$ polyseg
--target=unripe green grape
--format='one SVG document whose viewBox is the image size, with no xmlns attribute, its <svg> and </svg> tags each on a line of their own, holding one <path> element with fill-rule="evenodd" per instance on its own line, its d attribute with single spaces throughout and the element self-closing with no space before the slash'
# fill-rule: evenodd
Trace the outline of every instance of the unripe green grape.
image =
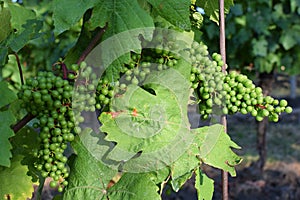
<svg viewBox="0 0 300 200">
<path fill-rule="evenodd" d="M 64 181 L 61 183 L 65 186 L 69 185 L 68 184 L 68 181 Z"/>
<path fill-rule="evenodd" d="M 281 107 L 277 106 L 275 109 L 276 114 L 277 113 L 281 113 Z"/>
<path fill-rule="evenodd" d="M 256 117 L 258 113 L 257 110 L 254 109 L 251 111 L 251 115 L 254 117 Z"/>
<path fill-rule="evenodd" d="M 261 121 L 265 118 L 259 115 L 257 115 L 256 118 L 257 121 Z"/>
<path fill-rule="evenodd" d="M 292 107 L 288 106 L 285 108 L 285 112 L 289 114 L 292 113 L 293 110 Z"/>
<path fill-rule="evenodd" d="M 236 113 L 238 111 L 238 107 L 234 105 L 234 106 L 231 107 L 231 111 L 234 113 Z"/>
<path fill-rule="evenodd" d="M 247 114 L 248 112 L 246 108 L 241 108 L 240 112 L 243 114 Z"/>
<path fill-rule="evenodd" d="M 139 82 L 137 78 L 134 76 L 131 81 L 132 84 L 137 85 L 138 85 Z"/>
<path fill-rule="evenodd" d="M 288 104 L 289 103 L 285 100 L 284 99 L 280 100 L 280 104 L 279 102 L 280 107 L 286 107 Z"/>
<path fill-rule="evenodd" d="M 247 112 L 251 113 L 253 111 L 253 107 L 251 106 L 247 106 L 246 110 L 247 108 Z M 249 104 L 248 103 L 248 105 L 249 105 Z"/>
<path fill-rule="evenodd" d="M 222 110 L 223 114 L 227 115 L 228 113 L 228 108 L 227 107 L 223 107 Z"/>
<path fill-rule="evenodd" d="M 53 188 L 57 187 L 57 182 L 55 181 L 51 181 L 49 185 L 52 189 Z"/>
<path fill-rule="evenodd" d="M 263 109 L 262 112 L 262 116 L 265 117 L 269 116 L 269 111 L 267 109 Z"/>
</svg>

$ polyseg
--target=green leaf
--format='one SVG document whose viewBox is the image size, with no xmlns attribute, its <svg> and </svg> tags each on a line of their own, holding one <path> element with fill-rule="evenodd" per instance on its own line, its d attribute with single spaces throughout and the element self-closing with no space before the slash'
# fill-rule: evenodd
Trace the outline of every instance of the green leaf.
<svg viewBox="0 0 300 200">
<path fill-rule="evenodd" d="M 264 37 L 260 37 L 258 40 L 254 39 L 252 41 L 253 49 L 252 51 L 253 55 L 257 56 L 261 56 L 263 57 L 267 55 L 267 53 L 268 43 Z"/>
<path fill-rule="evenodd" d="M 193 139 L 193 135 L 189 130 L 190 125 L 187 116 L 187 105 L 189 94 L 189 81 L 176 70 L 172 69 L 157 73 L 153 72 L 146 80 L 143 89 L 137 86 L 129 85 L 127 90 L 122 96 L 118 97 L 113 100 L 113 108 L 114 112 L 118 113 L 116 117 L 112 117 L 112 113 L 101 113 L 100 120 L 102 124 L 101 131 L 108 133 L 105 139 L 109 141 L 115 141 L 118 145 L 107 155 L 110 159 L 118 161 L 125 161 L 123 170 L 134 170 L 135 172 L 142 171 L 150 171 L 162 168 L 172 163 L 176 160 L 186 151 Z M 139 151 L 143 152 L 137 157 L 131 160 Z M 150 89 L 156 92 L 154 95 L 147 91 L 145 91 Z M 137 116 L 133 116 L 133 112 L 137 112 Z"/>
<path fill-rule="evenodd" d="M 53 17 L 55 29 L 54 30 L 55 34 L 59 34 L 69 29 L 73 26 L 82 18 L 84 13 L 89 9 L 93 7 L 97 1 L 95 0 L 78 0 L 74 1 L 66 0 L 55 0 L 53 3 Z"/>
<path fill-rule="evenodd" d="M 9 111 L 4 111 L 0 112 L 0 119 L 1 123 L 0 130 L 0 165 L 8 167 L 10 166 L 10 159 L 12 156 L 11 152 L 9 151 L 12 149 L 12 145 L 10 144 L 9 139 L 10 137 L 14 136 L 14 132 L 13 131 L 10 127 L 16 120 L 12 113 L 8 110 Z"/>
<path fill-rule="evenodd" d="M 255 68 L 259 70 L 259 72 L 263 73 L 261 72 L 265 72 L 270 73 L 274 68 L 274 63 L 270 63 L 269 60 L 265 59 L 267 58 L 261 57 L 256 57 L 254 60 L 254 66 L 257 67 Z M 283 60 L 282 63 L 283 65 Z"/>
<path fill-rule="evenodd" d="M 10 9 L 4 8 L 0 8 L 1 9 L 0 12 L 0 22 L 1 20 L 0 27 L 0 43 L 4 40 L 5 40 L 12 30 L 11 28 L 11 24 L 10 22 L 11 18 L 11 14 L 9 10 Z"/>
<path fill-rule="evenodd" d="M 29 166 L 28 167 L 28 175 L 32 176 L 32 179 L 35 183 L 38 179 L 38 175 L 41 172 L 39 172 L 34 165 L 34 162 L 35 164 L 37 158 L 34 155 L 34 150 L 40 149 L 39 148 L 40 144 L 38 140 L 38 133 L 33 129 L 28 126 L 26 126 L 16 133 L 14 137 L 11 138 L 11 143 L 13 147 L 12 151 L 14 156 L 17 155 L 23 155 L 24 157 L 21 164 Z"/>
<path fill-rule="evenodd" d="M 291 12 L 295 12 L 298 7 L 299 10 L 300 6 L 300 1 L 298 0 L 292 0 L 290 1 L 291 7 Z"/>
<path fill-rule="evenodd" d="M 4 46 L 0 45 L 0 67 L 4 65 L 5 65 L 5 64 L 7 61 L 8 52 L 8 48 Z"/>
<path fill-rule="evenodd" d="M 117 183 L 111 187 L 108 191 L 108 195 L 109 199 L 116 200 L 122 199 L 123 200 L 157 200 L 161 199 L 159 194 L 158 192 L 159 188 L 156 186 L 155 182 L 151 180 L 152 178 L 151 174 L 145 173 L 125 173 Z"/>
<path fill-rule="evenodd" d="M 98 148 L 102 146 L 97 145 L 98 140 L 94 135 L 95 133 L 87 128 L 86 130 L 81 133 L 80 138 L 76 138 L 76 140 L 71 144 L 76 154 L 76 156 L 73 162 L 70 167 L 72 169 L 70 172 L 70 176 L 68 180 L 69 184 L 64 194 L 64 199 L 68 200 L 79 199 L 86 199 L 87 197 L 90 199 L 107 199 L 106 195 L 106 189 L 109 183 L 117 173 L 117 170 L 112 169 L 105 165 L 100 161 L 93 156 L 93 152 L 91 152 L 86 148 L 88 144 L 89 145 Z"/>
<path fill-rule="evenodd" d="M 300 44 L 300 40 L 298 34 L 297 34 L 300 30 L 300 26 L 298 25 L 294 25 L 291 29 L 294 31 L 290 31 L 282 32 L 281 36 L 279 40 L 280 44 L 281 43 L 285 50 L 289 50 L 295 46 L 295 45 Z"/>
<path fill-rule="evenodd" d="M 214 181 L 211 179 L 198 168 L 198 169 L 195 174 L 196 174 L 195 187 L 197 191 L 198 199 L 199 200 L 205 200 L 212 199 L 213 195 L 214 187 Z"/>
<path fill-rule="evenodd" d="M 11 16 L 11 25 L 14 30 L 15 30 L 13 34 L 8 38 L 7 45 L 9 47 L 15 52 L 17 52 L 28 43 L 29 40 L 36 38 L 39 34 L 38 32 L 41 30 L 42 26 L 42 21 L 37 20 L 35 14 L 33 10 L 27 9 L 24 7 L 22 7 L 17 4 L 8 4 L 8 9 L 10 10 Z"/>
<path fill-rule="evenodd" d="M 208 127 L 205 127 L 205 131 L 201 129 L 195 129 L 194 131 L 196 135 L 199 147 L 200 148 L 199 157 L 203 162 L 209 165 L 230 172 L 231 176 L 235 176 L 236 174 L 234 166 L 240 163 L 243 160 L 233 152 L 231 148 L 241 149 L 240 147 L 230 139 L 230 137 L 226 134 L 223 125 L 216 124 Z"/>
<path fill-rule="evenodd" d="M 175 192 L 177 192 L 182 186 L 192 175 L 194 170 L 200 165 L 200 161 L 199 160 L 196 156 L 198 153 L 198 146 L 196 143 L 192 143 L 184 154 L 177 160 L 172 164 L 171 169 L 171 176 L 172 180 L 171 181 L 172 187 Z"/>
<path fill-rule="evenodd" d="M 94 8 L 90 21 L 91 25 L 91 29 L 98 27 L 104 27 L 107 22 L 107 29 L 103 36 L 104 43 L 97 47 L 89 57 L 95 58 L 100 56 L 101 60 L 92 64 L 97 64 L 98 67 L 100 62 L 106 70 L 107 78 L 111 81 L 119 79 L 119 75 L 122 65 L 130 61 L 130 51 L 134 51 L 138 53 L 141 51 L 141 42 L 138 36 L 141 35 L 147 40 L 151 40 L 154 28 L 154 24 L 152 18 L 146 11 L 141 8 L 136 0 L 132 0 L 118 1 L 119 0 L 105 1 L 101 0 Z"/>
<path fill-rule="evenodd" d="M 146 0 L 154 7 L 158 14 L 167 20 L 172 24 L 184 30 L 189 30 L 191 29 L 190 18 L 189 19 L 190 13 L 190 1 L 184 0 L 177 0 L 175 4 L 173 0 Z"/>
<path fill-rule="evenodd" d="M 17 33 L 20 33 L 26 29 L 27 28 L 22 26 L 27 23 L 27 20 L 34 19 L 35 19 L 36 15 L 35 15 L 34 11 L 21 6 L 18 4 L 8 4 L 8 7 L 11 13 L 11 23 L 12 27 L 16 30 Z"/>
<path fill-rule="evenodd" d="M 42 21 L 38 21 L 38 20 L 33 19 L 31 20 L 27 20 L 25 25 L 24 23 L 23 26 L 24 30 L 20 32 L 14 33 L 9 39 L 7 43 L 8 43 L 7 45 L 15 52 L 17 52 L 27 44 L 28 42 L 29 41 L 36 38 L 41 34 L 37 33 L 41 30 L 42 26 Z"/>
<path fill-rule="evenodd" d="M 106 23 L 108 23 L 108 27 L 106 32 L 103 38 L 107 38 L 121 32 L 130 30 L 138 28 L 154 27 L 153 21 L 151 17 L 147 12 L 142 9 L 136 0 L 121 0 L 123 1 L 115 0 L 107 1 L 103 0 L 99 0 L 97 4 L 93 10 L 93 13 L 90 20 L 91 22 L 91 28 L 95 28 L 99 26 L 104 27 Z M 152 33 L 150 36 L 150 32 L 146 33 L 141 29 L 140 35 L 141 33 L 144 37 L 149 41 L 152 37 Z"/>
<path fill-rule="evenodd" d="M 219 0 L 203 0 L 199 1 L 199 0 L 197 2 L 197 6 L 198 6 L 204 9 L 206 15 L 210 17 L 210 19 L 218 24 L 219 24 Z M 233 4 L 233 0 L 225 0 L 224 3 L 225 14 L 226 13 L 228 13 L 230 8 Z"/>
<path fill-rule="evenodd" d="M 11 103 L 17 99 L 17 95 L 11 90 L 8 87 L 8 83 L 5 81 L 1 81 L 0 84 L 0 90 L 2 94 L 0 100 L 0 108 L 2 108 L 2 107 L 7 105 Z"/>
<path fill-rule="evenodd" d="M 91 41 L 95 36 L 95 35 L 99 33 L 99 29 L 94 30 L 92 31 L 85 27 L 81 32 L 79 37 L 76 43 L 73 48 L 68 51 L 66 56 L 65 57 L 64 64 L 65 62 L 66 66 L 69 66 L 77 62 L 81 55 L 86 49 L 89 44 L 87 41 Z"/>
<path fill-rule="evenodd" d="M 25 166 L 21 164 L 22 156 L 16 156 L 12 159 L 11 166 L 8 168 L 4 167 L 0 167 L 0 181 L 1 179 L 0 195 L 1 199 L 22 200 L 26 199 L 31 198 L 33 190 L 34 190 L 33 185 L 33 184 L 30 177 L 26 175 L 28 168 Z"/>
</svg>

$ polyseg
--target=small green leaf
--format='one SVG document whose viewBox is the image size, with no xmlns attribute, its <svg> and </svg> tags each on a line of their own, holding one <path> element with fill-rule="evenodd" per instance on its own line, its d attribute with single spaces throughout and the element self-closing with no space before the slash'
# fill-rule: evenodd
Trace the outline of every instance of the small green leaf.
<svg viewBox="0 0 300 200">
<path fill-rule="evenodd" d="M 175 192 L 177 192 L 182 186 L 192 175 L 194 170 L 200 165 L 200 161 L 199 160 L 196 156 L 198 153 L 198 146 L 196 143 L 192 143 L 185 153 L 177 160 L 172 164 L 171 169 L 171 176 L 172 180 L 171 181 L 172 187 Z"/>
<path fill-rule="evenodd" d="M 146 11 L 141 8 L 136 0 L 131 0 L 119 1 L 115 0 L 109 1 L 100 0 L 94 8 L 90 21 L 92 30 L 97 27 L 104 27 L 107 22 L 107 29 L 103 36 L 104 43 L 103 43 L 92 52 L 89 57 L 92 58 L 100 57 L 102 62 L 95 63 L 99 66 L 100 63 L 105 67 L 107 78 L 111 81 L 118 80 L 122 65 L 129 62 L 130 58 L 130 51 L 134 51 L 138 53 L 141 51 L 141 42 L 138 36 L 141 35 L 147 40 L 151 40 L 154 28 L 154 24 L 152 18 Z"/>
<path fill-rule="evenodd" d="M 15 29 L 17 34 L 18 34 L 25 30 L 27 28 L 23 26 L 23 25 L 27 23 L 27 20 L 34 19 L 35 19 L 36 16 L 34 11 L 21 6 L 18 4 L 11 4 L 7 4 L 11 14 L 11 24 L 14 29 Z"/>
<path fill-rule="evenodd" d="M 18 5 L 19 4 L 8 4 L 8 9 L 10 10 L 11 16 L 11 25 L 14 30 L 15 30 L 13 34 L 8 38 L 7 45 L 9 47 L 15 52 L 17 52 L 28 43 L 29 40 L 36 38 L 40 34 L 38 33 L 42 27 L 42 21 L 40 21 L 36 19 L 36 15 L 34 11 Z"/>
<path fill-rule="evenodd" d="M 40 144 L 38 140 L 38 133 L 33 129 L 28 126 L 26 126 L 16 133 L 14 137 L 11 138 L 11 143 L 13 147 L 13 155 L 23 155 L 24 157 L 21 164 L 29 166 L 28 167 L 28 175 L 32 176 L 32 180 L 36 182 L 38 180 L 38 176 L 39 172 L 34 165 L 34 162 L 35 164 L 37 158 L 34 155 L 34 150 L 40 149 L 39 148 Z"/>
<path fill-rule="evenodd" d="M 11 32 L 12 31 L 11 26 L 10 19 L 11 21 L 11 16 L 10 12 L 8 8 L 2 8 L 2 9 L 0 8 L 1 9 L 0 12 L 0 22 L 1 20 L 0 27 L 0 43 L 7 38 L 7 37 Z"/>
<path fill-rule="evenodd" d="M 13 131 L 10 127 L 16 120 L 12 113 L 8 110 L 9 111 L 4 111 L 0 112 L 0 119 L 1 123 L 0 130 L 0 165 L 8 167 L 10 166 L 10 159 L 12 156 L 11 152 L 9 151 L 12 149 L 12 145 L 10 144 L 9 139 L 10 137 L 14 136 L 14 132 Z"/>
<path fill-rule="evenodd" d="M 38 20 L 33 19 L 31 20 L 27 20 L 25 25 L 24 23 L 23 26 L 24 30 L 20 31 L 17 32 L 12 35 L 11 36 L 8 41 L 7 44 L 14 52 L 17 52 L 27 44 L 28 42 L 29 41 L 38 37 L 39 35 L 38 31 L 39 32 L 41 30 L 42 26 L 42 21 L 38 21 Z"/>
<path fill-rule="evenodd" d="M 300 43 L 300 40 L 297 38 L 299 37 L 297 33 L 290 31 L 286 31 L 288 32 L 283 32 L 279 40 L 280 44 L 281 43 L 285 50 L 289 50 L 295 46 L 296 45 Z M 300 31 L 300 29 L 299 27 L 297 32 Z M 295 31 L 297 30 L 296 28 Z"/>
<path fill-rule="evenodd" d="M 167 20 L 172 24 L 184 30 L 190 30 L 191 27 L 189 15 L 190 15 L 190 1 L 184 0 L 177 0 L 175 4 L 173 0 L 147 0 L 155 9 L 159 15 Z"/>
<path fill-rule="evenodd" d="M 2 94 L 0 100 L 0 108 L 2 108 L 2 107 L 7 105 L 11 103 L 17 99 L 17 95 L 11 90 L 8 87 L 8 83 L 4 81 L 1 81 L 0 84 L 0 90 Z"/>
<path fill-rule="evenodd" d="M 90 20 L 91 22 L 91 28 L 95 28 L 99 26 L 104 27 L 106 23 L 108 23 L 108 27 L 106 32 L 103 38 L 107 38 L 118 33 L 138 28 L 142 28 L 140 33 L 149 41 L 152 37 L 152 33 L 148 32 L 148 33 L 144 32 L 143 28 L 148 27 L 154 27 L 153 21 L 150 15 L 144 10 L 140 6 L 136 0 L 125 0 L 121 1 L 115 0 L 108 1 L 100 0 L 95 7 L 92 15 Z"/>
<path fill-rule="evenodd" d="M 111 187 L 108 191 L 108 195 L 109 199 L 116 200 L 122 199 L 123 200 L 161 200 L 160 196 L 158 192 L 159 189 L 155 183 L 150 179 L 152 179 L 152 175 L 148 173 L 125 173 L 117 183 Z"/>
<path fill-rule="evenodd" d="M 59 34 L 69 29 L 77 23 L 83 16 L 83 15 L 88 9 L 93 7 L 96 2 L 96 0 L 78 0 L 74 1 L 66 0 L 55 0 L 53 3 L 53 17 L 55 29 L 54 30 L 55 34 Z"/>
<path fill-rule="evenodd" d="M 252 40 L 253 50 L 252 49 L 253 55 L 257 56 L 261 56 L 263 57 L 267 55 L 267 53 L 268 43 L 264 37 L 260 37 L 258 40 L 254 39 Z"/>
<path fill-rule="evenodd" d="M 199 158 L 205 163 L 209 165 L 230 172 L 231 176 L 235 176 L 236 174 L 234 166 L 240 163 L 243 160 L 233 152 L 231 148 L 241 149 L 240 147 L 230 139 L 230 137 L 226 134 L 222 125 L 216 124 L 205 128 L 207 129 L 204 133 L 202 129 L 194 129 L 196 135 L 200 150 L 199 154 Z"/>
<path fill-rule="evenodd" d="M 207 200 L 212 199 L 213 195 L 214 187 L 214 181 L 211 179 L 198 168 L 198 169 L 195 174 L 196 174 L 195 187 L 197 191 L 198 199 L 199 200 Z"/>
<path fill-rule="evenodd" d="M 25 166 L 21 164 L 22 158 L 24 157 L 20 156 L 16 156 L 12 159 L 11 166 L 8 168 L 4 167 L 0 167 L 0 181 L 1 179 L 0 195 L 1 199 L 22 200 L 27 199 L 32 197 L 33 189 L 34 191 L 33 184 L 30 177 L 26 175 L 28 168 Z"/>
</svg>

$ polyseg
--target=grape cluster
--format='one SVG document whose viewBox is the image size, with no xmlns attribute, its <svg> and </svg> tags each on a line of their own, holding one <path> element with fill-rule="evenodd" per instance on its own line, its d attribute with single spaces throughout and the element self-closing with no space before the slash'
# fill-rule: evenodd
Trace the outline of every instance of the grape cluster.
<svg viewBox="0 0 300 200">
<path fill-rule="evenodd" d="M 210 60 L 208 56 L 208 51 L 206 45 L 197 43 L 198 42 L 193 42 L 191 47 L 188 51 L 190 57 L 190 61 L 192 65 L 191 72 L 190 80 L 192 84 L 192 88 L 196 91 L 197 97 L 198 97 L 199 109 L 202 119 L 207 119 L 213 112 L 214 104 L 218 107 L 222 106 L 223 101 L 222 100 L 225 94 L 223 90 L 223 83 L 225 75 L 222 71 L 222 67 L 224 63 L 220 59 L 220 54 L 213 54 L 213 59 L 215 60 Z"/>
<path fill-rule="evenodd" d="M 142 48 L 141 53 L 130 52 L 130 60 L 128 63 L 124 63 L 120 72 L 120 80 L 113 82 L 109 82 L 107 77 L 110 75 L 104 74 L 99 81 L 96 90 L 96 109 L 102 109 L 107 108 L 107 110 L 110 110 L 111 104 L 111 98 L 116 95 L 121 94 L 126 91 L 127 86 L 131 84 L 138 85 L 142 85 L 144 81 L 149 74 L 154 71 L 160 71 L 168 69 L 177 65 L 179 57 L 178 56 L 178 51 L 179 47 L 175 36 L 171 30 L 167 28 L 166 29 L 158 28 L 154 31 L 153 37 L 151 41 L 141 38 L 141 42 Z M 158 25 L 162 27 L 167 25 L 161 22 Z"/>
<path fill-rule="evenodd" d="M 279 120 L 279 116 L 281 112 L 292 113 L 292 108 L 288 104 L 286 100 L 277 100 L 270 96 L 264 96 L 261 88 L 255 86 L 253 82 L 246 76 L 238 73 L 236 71 L 232 71 L 228 74 L 222 72 L 222 67 L 224 64 L 220 55 L 216 53 L 212 53 L 212 59 L 209 59 L 206 45 L 194 42 L 188 51 L 192 65 L 190 80 L 193 88 L 196 92 L 198 98 L 199 110 L 202 119 L 208 119 L 212 113 L 221 114 L 234 114 L 238 112 L 245 114 L 250 113 L 258 121 L 262 121 L 264 117 L 268 117 L 270 121 L 276 122 Z"/>
<path fill-rule="evenodd" d="M 224 82 L 223 88 L 226 93 L 225 99 L 226 107 L 223 108 L 223 114 L 233 114 L 237 112 L 244 114 L 251 113 L 252 116 L 256 118 L 257 121 L 262 121 L 264 117 L 268 117 L 270 121 L 276 122 L 279 120 L 279 116 L 281 112 L 291 113 L 292 109 L 284 99 L 280 100 L 274 98 L 270 96 L 264 96 L 261 88 L 255 86 L 251 80 L 247 78 L 247 76 L 237 73 L 236 71 L 232 71 L 225 77 Z"/>
<path fill-rule="evenodd" d="M 74 87 L 73 101 L 72 102 L 73 106 L 73 110 L 75 114 L 76 119 L 79 119 L 78 122 L 81 123 L 84 121 L 83 117 L 81 116 L 81 112 L 84 111 L 88 111 L 93 112 L 97 109 L 95 108 L 96 102 L 96 93 L 95 93 L 98 82 L 97 74 L 95 73 L 94 72 L 92 67 L 90 66 L 85 62 L 81 62 L 79 65 L 75 64 L 71 65 L 71 69 L 77 73 L 79 75 L 74 77 L 76 80 Z M 71 74 L 71 75 L 73 79 L 73 74 Z"/>
<path fill-rule="evenodd" d="M 119 86 L 119 82 L 111 83 L 105 78 L 99 80 L 96 90 L 96 102 L 95 107 L 100 110 L 106 106 L 109 108 L 111 107 L 111 99 L 114 95 L 116 91 L 114 90 Z"/>
<path fill-rule="evenodd" d="M 43 177 L 50 177 L 53 179 L 50 183 L 50 187 L 58 187 L 58 191 L 62 191 L 63 189 L 68 183 L 66 179 L 69 175 L 68 168 L 66 164 L 67 158 L 64 154 L 64 152 L 67 147 L 67 143 L 74 140 L 74 134 L 76 134 L 76 124 L 74 118 L 74 114 L 72 110 L 72 102 L 73 87 L 68 80 L 64 80 L 60 77 L 53 74 L 53 72 L 38 72 L 37 77 L 29 79 L 27 79 L 26 84 L 22 86 L 22 90 L 18 94 L 19 98 L 23 100 L 23 106 L 26 110 L 37 118 L 38 122 L 34 124 L 34 127 L 40 129 L 39 139 L 41 143 L 40 148 L 36 153 L 37 158 L 36 168 L 40 171 Z"/>
<path fill-rule="evenodd" d="M 141 53 L 131 52 L 131 59 L 128 64 L 124 64 L 123 69 L 121 73 L 124 78 L 124 85 L 120 84 L 121 88 L 125 88 L 125 85 L 132 84 L 139 85 L 137 84 L 142 84 L 145 79 L 147 75 L 151 73 L 151 71 L 159 71 L 167 69 L 176 65 L 178 58 L 177 51 L 179 47 L 174 34 L 172 33 L 171 29 L 167 29 L 157 28 L 154 32 L 152 40 L 148 41 L 143 38 L 141 40 L 142 45 L 142 49 Z M 160 22 L 161 27 L 165 25 Z"/>
</svg>

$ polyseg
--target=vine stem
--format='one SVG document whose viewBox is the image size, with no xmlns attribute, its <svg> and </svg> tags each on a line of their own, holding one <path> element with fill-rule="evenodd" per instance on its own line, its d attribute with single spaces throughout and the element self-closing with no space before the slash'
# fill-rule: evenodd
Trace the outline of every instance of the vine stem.
<svg viewBox="0 0 300 200">
<path fill-rule="evenodd" d="M 21 84 L 24 85 L 24 82 L 22 69 L 19 57 L 17 53 L 14 53 L 14 55 L 15 55 L 18 67 L 20 76 Z"/>
<path fill-rule="evenodd" d="M 79 64 L 83 61 L 84 61 L 87 56 L 93 49 L 97 44 L 102 37 L 106 30 L 108 24 L 106 22 L 106 24 L 103 28 L 102 27 L 99 31 L 94 37 L 87 47 L 83 52 L 79 58 L 77 62 L 77 64 Z"/>
<path fill-rule="evenodd" d="M 31 114 L 28 114 L 22 118 L 19 122 L 12 127 L 12 130 L 16 133 L 30 121 L 35 117 L 35 116 Z"/>
<path fill-rule="evenodd" d="M 224 4 L 224 0 L 219 0 L 219 27 L 220 29 L 219 34 L 220 40 L 219 42 L 220 46 L 220 53 L 222 57 L 224 64 L 222 67 L 222 70 L 224 74 L 226 71 L 226 52 L 225 33 L 225 23 Z M 222 170 L 222 199 L 224 200 L 228 200 L 229 197 L 228 192 L 228 172 Z M 220 123 L 224 126 L 225 130 L 226 133 L 227 131 L 227 122 L 226 115 L 222 115 L 221 118 Z"/>
</svg>

